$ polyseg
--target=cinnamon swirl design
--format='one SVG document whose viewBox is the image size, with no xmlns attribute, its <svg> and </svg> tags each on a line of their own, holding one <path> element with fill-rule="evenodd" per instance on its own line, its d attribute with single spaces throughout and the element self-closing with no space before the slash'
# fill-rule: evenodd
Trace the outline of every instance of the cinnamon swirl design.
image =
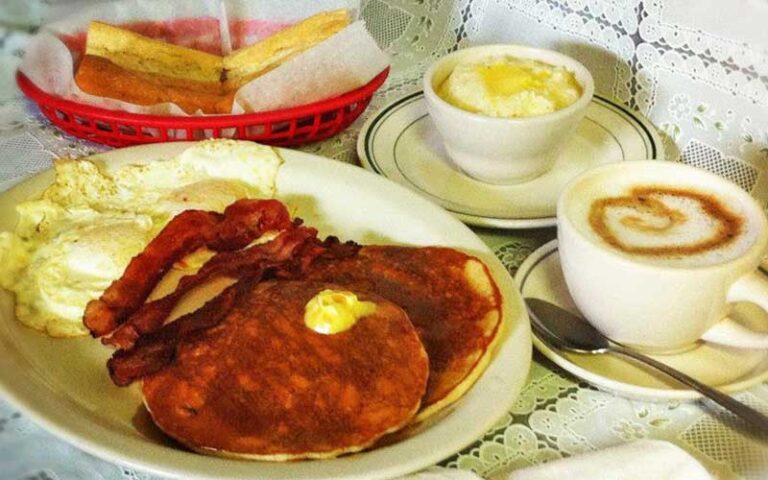
<svg viewBox="0 0 768 480">
<path fill-rule="evenodd" d="M 696 190 L 655 185 L 642 185 L 631 188 L 626 195 L 600 198 L 591 203 L 588 218 L 590 227 L 605 243 L 626 254 L 648 257 L 653 257 L 658 260 L 678 261 L 682 258 L 690 259 L 694 264 L 711 264 L 729 260 L 740 254 L 749 242 L 739 241 L 745 239 L 745 219 L 736 214 L 716 196 Z"/>
</svg>

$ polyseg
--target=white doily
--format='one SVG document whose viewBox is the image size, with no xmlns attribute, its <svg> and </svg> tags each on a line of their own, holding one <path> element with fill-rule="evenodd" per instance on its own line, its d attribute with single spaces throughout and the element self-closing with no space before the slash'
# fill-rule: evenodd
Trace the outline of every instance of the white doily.
<svg viewBox="0 0 768 480">
<path fill-rule="evenodd" d="M 495 42 L 527 43 L 561 50 L 583 61 L 594 74 L 598 93 L 612 97 L 648 116 L 663 133 L 670 157 L 726 176 L 766 202 L 768 153 L 768 0 L 509 0 L 364 0 L 362 12 L 375 39 L 393 55 L 392 74 L 366 113 L 371 114 L 384 103 L 417 89 L 426 66 L 436 57 L 463 46 Z M 688 450 L 720 478 L 768 479 L 768 448 L 727 427 L 727 414 L 718 415 L 696 403 L 653 403 L 632 401 L 601 392 L 537 356 L 529 381 L 513 409 L 478 442 L 443 462 L 447 466 L 470 469 L 488 478 L 502 478 L 510 469 L 641 438 L 666 439 Z M 58 133 L 16 90 L 12 76 L 34 24 L 95 0 L 4 1 L 0 10 L 0 191 L 30 174 L 49 167 L 56 156 L 89 154 L 106 148 Z M 92 458 L 47 434 L 7 404 L 0 402 L 0 478 L 44 480 L 93 478 L 143 480 L 157 478 Z M 512 232 L 479 231 L 512 273 L 527 254 L 554 235 L 554 231 Z M 363 117 L 342 134 L 302 150 L 355 163 L 355 142 Z M 736 396 L 768 414 L 768 386 L 763 385 Z M 31 27 L 7 27 L 27 23 Z"/>
</svg>

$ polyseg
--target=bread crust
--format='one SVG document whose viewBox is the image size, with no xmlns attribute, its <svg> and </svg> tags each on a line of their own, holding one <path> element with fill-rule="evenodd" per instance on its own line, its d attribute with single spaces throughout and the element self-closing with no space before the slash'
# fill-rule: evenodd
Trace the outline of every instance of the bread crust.
<svg viewBox="0 0 768 480">
<path fill-rule="evenodd" d="M 322 12 L 306 19 L 271 36 L 250 46 L 244 47 L 235 51 L 223 58 L 225 85 L 227 90 L 236 90 L 253 79 L 279 66 L 299 54 L 309 49 L 338 32 L 350 24 L 350 15 L 346 9 L 333 10 L 335 11 Z"/>
<path fill-rule="evenodd" d="M 140 105 L 151 105 L 170 102 L 176 104 L 188 114 L 194 114 L 199 110 L 207 114 L 217 114 L 230 113 L 233 99 L 233 92 L 229 93 L 225 92 L 220 83 L 204 82 L 176 78 L 122 68 L 109 60 L 94 55 L 86 55 L 82 60 L 77 70 L 75 81 L 83 91 L 92 95 L 124 101 Z"/>
<path fill-rule="evenodd" d="M 223 64 L 220 56 L 150 38 L 137 33 L 98 21 L 92 21 L 89 26 L 86 44 L 86 55 L 102 57 L 127 70 L 160 75 L 175 79 L 208 83 L 220 83 Z"/>
</svg>

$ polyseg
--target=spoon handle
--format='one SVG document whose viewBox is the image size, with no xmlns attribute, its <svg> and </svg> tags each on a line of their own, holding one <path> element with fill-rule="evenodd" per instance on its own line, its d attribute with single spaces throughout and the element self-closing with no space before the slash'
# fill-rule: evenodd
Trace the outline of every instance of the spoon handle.
<svg viewBox="0 0 768 480">
<path fill-rule="evenodd" d="M 764 435 L 768 435 L 768 417 L 754 409 L 715 389 L 698 381 L 687 375 L 656 360 L 638 352 L 621 346 L 612 344 L 609 348 L 611 352 L 629 357 L 651 366 L 660 371 L 672 377 L 678 381 L 689 386 L 738 416 L 746 422 L 748 426 Z"/>
</svg>

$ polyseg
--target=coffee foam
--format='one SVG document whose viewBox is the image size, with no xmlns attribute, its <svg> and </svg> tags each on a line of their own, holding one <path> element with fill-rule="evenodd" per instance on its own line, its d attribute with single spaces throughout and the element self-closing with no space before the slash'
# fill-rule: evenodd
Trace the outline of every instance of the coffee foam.
<svg viewBox="0 0 768 480">
<path fill-rule="evenodd" d="M 758 235 L 757 228 L 753 221 L 740 211 L 740 203 L 729 197 L 704 191 L 695 187 L 677 187 L 649 184 L 629 184 L 622 191 L 606 195 L 584 195 L 576 202 L 582 204 L 578 222 L 585 233 L 594 240 L 632 258 L 648 263 L 671 266 L 686 267 L 707 266 L 727 262 L 740 256 L 754 243 Z"/>
</svg>

